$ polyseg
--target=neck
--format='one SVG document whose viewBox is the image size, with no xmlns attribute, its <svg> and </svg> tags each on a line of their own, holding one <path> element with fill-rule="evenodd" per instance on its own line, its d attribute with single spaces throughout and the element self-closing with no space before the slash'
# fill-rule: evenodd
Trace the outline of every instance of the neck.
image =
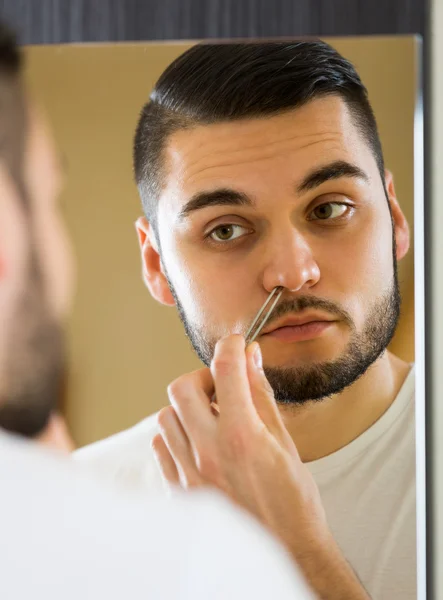
<svg viewBox="0 0 443 600">
<path fill-rule="evenodd" d="M 63 453 L 68 454 L 75 450 L 75 446 L 64 420 L 59 414 L 53 413 L 50 418 L 47 426 L 44 431 L 39 434 L 34 440 L 38 443 L 51 449 L 59 451 Z"/>
<path fill-rule="evenodd" d="M 350 443 L 370 427 L 383 415 L 393 402 L 403 384 L 411 366 L 389 352 L 385 352 L 367 371 L 364 375 L 338 395 L 319 401 L 309 402 L 302 406 L 294 407 L 281 406 L 280 411 L 287 429 L 296 444 L 298 451 L 303 462 L 310 462 L 331 454 Z"/>
</svg>

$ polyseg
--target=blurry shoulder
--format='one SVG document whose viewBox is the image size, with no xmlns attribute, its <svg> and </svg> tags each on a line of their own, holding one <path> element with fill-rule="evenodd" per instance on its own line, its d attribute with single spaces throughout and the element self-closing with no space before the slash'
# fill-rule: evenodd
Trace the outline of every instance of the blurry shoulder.
<svg viewBox="0 0 443 600">
<path fill-rule="evenodd" d="M 86 446 L 78 450 L 72 454 L 73 460 L 91 470 L 98 476 L 113 480 L 126 486 L 147 488 L 150 490 L 163 491 L 163 485 L 151 447 L 152 438 L 158 433 L 157 420 L 157 414 L 154 414 L 128 429 Z"/>
</svg>

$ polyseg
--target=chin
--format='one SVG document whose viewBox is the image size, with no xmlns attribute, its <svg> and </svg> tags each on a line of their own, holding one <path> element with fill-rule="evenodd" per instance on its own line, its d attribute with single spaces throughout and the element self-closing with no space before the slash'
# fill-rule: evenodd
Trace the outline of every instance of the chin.
<svg viewBox="0 0 443 600">
<path fill-rule="evenodd" d="M 262 351 L 264 364 L 269 367 L 289 369 L 310 366 L 316 363 L 324 363 L 333 362 L 341 358 L 346 349 L 346 344 L 342 342 L 331 343 L 331 340 L 326 343 L 322 340 L 317 339 L 307 342 L 300 342 L 288 344 L 283 347 L 275 348 L 271 348 L 267 345 L 263 345 Z"/>
</svg>

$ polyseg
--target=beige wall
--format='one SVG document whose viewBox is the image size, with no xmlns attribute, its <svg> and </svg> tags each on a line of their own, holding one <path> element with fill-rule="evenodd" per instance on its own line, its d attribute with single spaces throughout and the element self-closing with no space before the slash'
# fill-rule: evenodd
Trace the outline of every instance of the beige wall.
<svg viewBox="0 0 443 600">
<path fill-rule="evenodd" d="M 67 186 L 61 200 L 76 250 L 79 267 L 78 293 L 69 327 L 69 341 L 72 364 L 66 413 L 76 441 L 82 445 L 129 426 L 167 404 L 165 388 L 174 377 L 200 366 L 186 339 L 174 310 L 157 305 L 143 287 L 134 224 L 140 210 L 136 189 L 132 182 L 131 163 L 132 136 L 139 111 L 155 81 L 167 65 L 190 44 L 138 44 L 32 47 L 27 49 L 27 78 L 32 91 L 49 112 L 58 143 L 68 162 Z M 355 63 L 368 88 L 379 124 L 387 164 L 394 173 L 398 196 L 410 223 L 413 219 L 413 118 L 415 91 L 415 42 L 410 38 L 350 38 L 331 41 L 340 51 Z M 413 359 L 413 265 L 411 253 L 399 270 L 405 299 L 403 320 L 392 348 L 405 359 Z"/>
</svg>

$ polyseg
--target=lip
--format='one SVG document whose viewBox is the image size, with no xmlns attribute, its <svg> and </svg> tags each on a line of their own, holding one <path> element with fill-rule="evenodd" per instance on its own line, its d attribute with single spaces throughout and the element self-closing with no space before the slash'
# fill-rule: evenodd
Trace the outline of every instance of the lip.
<svg viewBox="0 0 443 600">
<path fill-rule="evenodd" d="M 279 329 L 287 327 L 299 327 L 307 325 L 311 323 L 320 323 L 327 325 L 336 321 L 319 313 L 315 313 L 311 312 L 304 315 L 297 316 L 287 317 L 271 325 L 263 330 L 262 335 L 264 335 L 272 333 Z"/>
<path fill-rule="evenodd" d="M 273 330 L 265 336 L 284 343 L 301 342 L 311 340 L 319 337 L 335 323 L 335 321 L 310 321 L 301 325 L 280 327 Z"/>
</svg>

